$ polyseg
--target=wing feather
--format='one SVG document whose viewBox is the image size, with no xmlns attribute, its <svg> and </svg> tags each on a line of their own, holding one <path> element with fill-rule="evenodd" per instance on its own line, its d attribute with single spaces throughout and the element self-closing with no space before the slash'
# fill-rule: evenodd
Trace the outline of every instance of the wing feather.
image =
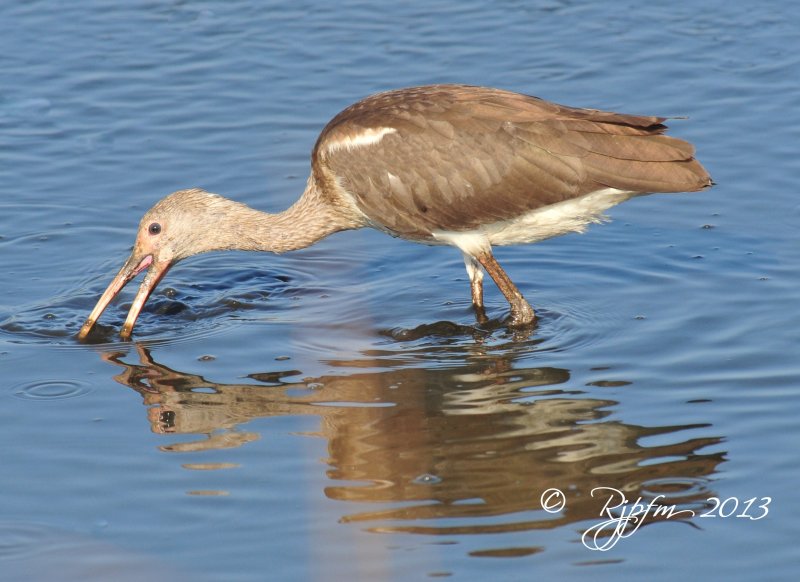
<svg viewBox="0 0 800 582">
<path fill-rule="evenodd" d="M 694 191 L 710 185 L 710 177 L 693 157 L 694 148 L 685 141 L 664 135 L 663 117 L 629 115 L 560 106 L 537 98 L 493 89 L 462 86 L 431 86 L 384 93 L 363 100 L 340 113 L 324 129 L 313 152 L 314 162 L 327 165 L 364 214 L 375 224 L 399 236 L 427 238 L 438 230 L 467 231 L 488 223 L 511 219 L 526 212 L 608 187 L 635 192 Z M 358 143 L 357 136 L 389 127 L 378 139 L 365 141 L 360 147 L 331 147 L 338 142 Z"/>
</svg>

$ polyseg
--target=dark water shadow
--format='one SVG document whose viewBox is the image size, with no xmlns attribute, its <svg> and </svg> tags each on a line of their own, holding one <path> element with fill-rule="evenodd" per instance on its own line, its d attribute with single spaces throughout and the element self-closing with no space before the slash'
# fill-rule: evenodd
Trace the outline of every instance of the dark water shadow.
<svg viewBox="0 0 800 582">
<path fill-rule="evenodd" d="M 328 442 L 327 476 L 331 482 L 323 491 L 328 498 L 360 506 L 350 514 L 344 504 L 341 522 L 364 522 L 370 531 L 436 534 L 494 533 L 554 528 L 598 517 L 602 502 L 591 495 L 595 487 L 609 487 L 624 491 L 629 499 L 663 496 L 661 503 L 696 509 L 710 496 L 709 480 L 726 457 L 724 452 L 702 452 L 724 440 L 718 436 L 701 436 L 709 424 L 669 424 L 650 427 L 627 423 L 613 417 L 618 401 L 593 397 L 583 389 L 570 389 L 570 371 L 551 367 L 515 368 L 515 355 L 481 353 L 461 359 L 460 364 L 434 368 L 404 367 L 300 379 L 303 372 L 291 369 L 249 373 L 247 383 L 227 384 L 213 382 L 200 375 L 177 371 L 154 361 L 148 348 L 136 343 L 134 350 L 102 353 L 103 359 L 122 369 L 113 379 L 141 395 L 152 431 L 159 433 L 206 435 L 206 439 L 164 445 L 161 450 L 175 452 L 236 447 L 260 437 L 238 428 L 252 419 L 310 414 L 320 418 L 319 435 Z M 563 511 L 551 515 L 541 510 L 540 494 L 553 486 L 564 491 L 570 501 Z M 644 439 L 662 444 L 643 445 Z M 368 357 L 359 364 L 368 367 Z"/>
</svg>

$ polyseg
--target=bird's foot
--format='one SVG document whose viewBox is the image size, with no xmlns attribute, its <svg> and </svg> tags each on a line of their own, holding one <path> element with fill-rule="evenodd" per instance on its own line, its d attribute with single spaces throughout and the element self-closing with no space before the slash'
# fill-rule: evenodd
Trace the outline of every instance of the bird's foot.
<svg viewBox="0 0 800 582">
<path fill-rule="evenodd" d="M 527 302 L 524 301 L 520 303 L 512 306 L 510 319 L 508 323 L 510 327 L 527 327 L 532 325 L 535 323 L 536 319 L 535 313 L 533 309 Z"/>
</svg>

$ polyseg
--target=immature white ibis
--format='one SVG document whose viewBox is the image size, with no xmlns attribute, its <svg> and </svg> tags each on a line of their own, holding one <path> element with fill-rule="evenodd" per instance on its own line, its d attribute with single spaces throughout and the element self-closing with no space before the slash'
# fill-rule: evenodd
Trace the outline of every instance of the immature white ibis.
<svg viewBox="0 0 800 582">
<path fill-rule="evenodd" d="M 563 106 L 530 96 L 497 89 L 460 85 L 435 85 L 382 92 L 357 102 L 334 117 L 322 131 L 311 154 L 311 173 L 301 198 L 283 213 L 269 214 L 199 189 L 181 190 L 168 195 L 144 214 L 131 256 L 103 294 L 78 334 L 84 339 L 112 298 L 137 274 L 147 271 L 120 333 L 128 338 L 145 301 L 169 268 L 182 259 L 202 252 L 239 249 L 280 253 L 309 246 L 335 232 L 369 226 L 408 240 L 430 245 L 447 244 L 461 249 L 471 283 L 472 302 L 479 319 L 485 319 L 482 281 L 484 268 L 510 303 L 511 326 L 532 324 L 535 312 L 493 256 L 491 246 L 529 243 L 576 231 L 602 219 L 604 210 L 642 193 L 698 191 L 713 185 L 710 176 L 695 158 L 692 144 L 665 135 L 664 117 L 630 115 Z"/>
</svg>

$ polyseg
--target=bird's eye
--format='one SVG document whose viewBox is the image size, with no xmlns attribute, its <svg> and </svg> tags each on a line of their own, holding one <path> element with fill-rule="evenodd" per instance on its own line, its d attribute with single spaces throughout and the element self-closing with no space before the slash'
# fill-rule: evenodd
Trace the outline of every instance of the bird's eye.
<svg viewBox="0 0 800 582">
<path fill-rule="evenodd" d="M 150 224 L 148 228 L 148 232 L 152 235 L 157 235 L 161 233 L 162 228 L 160 224 L 156 222 Z"/>
</svg>

